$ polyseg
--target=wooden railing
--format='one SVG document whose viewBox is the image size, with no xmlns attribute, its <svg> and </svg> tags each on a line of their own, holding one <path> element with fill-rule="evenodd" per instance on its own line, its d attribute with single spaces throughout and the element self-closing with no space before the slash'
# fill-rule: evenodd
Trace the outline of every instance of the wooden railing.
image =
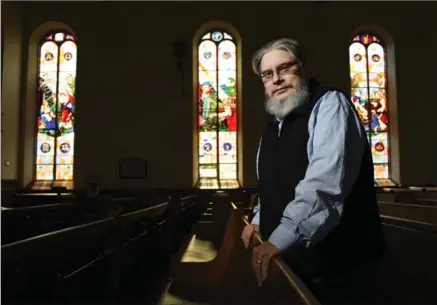
<svg viewBox="0 0 437 305">
<path fill-rule="evenodd" d="M 319 305 L 320 303 L 315 296 L 304 283 L 292 270 L 280 257 L 272 257 L 271 268 L 272 268 L 271 273 L 276 274 L 274 281 L 276 281 L 278 276 L 286 280 L 294 290 L 299 296 L 303 304 L 310 305 Z M 255 242 L 259 244 L 264 241 L 259 233 L 255 233 L 254 236 Z M 247 216 L 242 216 L 240 211 L 240 216 L 244 226 L 248 225 L 249 223 Z M 234 211 L 238 210 L 236 206 L 231 202 Z"/>
<path fill-rule="evenodd" d="M 187 252 L 194 254 L 201 249 L 188 249 L 189 241 L 174 258 L 172 275 L 172 282 L 167 292 L 173 298 L 198 303 L 237 304 L 267 304 L 276 305 L 283 304 L 316 305 L 320 304 L 314 295 L 287 265 L 279 258 L 274 258 L 267 279 L 261 288 L 257 284 L 252 269 L 251 263 L 252 249 L 245 249 L 240 237 L 244 226 L 248 223 L 245 217 L 243 208 L 239 208 L 230 201 L 231 196 L 216 194 L 213 199 L 214 204 L 213 211 L 213 219 L 211 225 L 201 227 L 203 231 L 211 230 L 212 234 L 201 234 L 212 238 L 216 234 L 221 235 L 221 241 L 216 249 L 217 253 L 212 260 L 202 261 L 182 259 Z M 194 238 L 199 238 L 198 234 L 203 232 L 192 232 Z M 258 234 L 257 235 L 258 242 L 262 242 Z M 166 299 L 160 300 L 165 304 Z M 212 240 L 209 244 L 216 244 Z M 203 242 L 208 242 L 205 238 Z"/>
</svg>

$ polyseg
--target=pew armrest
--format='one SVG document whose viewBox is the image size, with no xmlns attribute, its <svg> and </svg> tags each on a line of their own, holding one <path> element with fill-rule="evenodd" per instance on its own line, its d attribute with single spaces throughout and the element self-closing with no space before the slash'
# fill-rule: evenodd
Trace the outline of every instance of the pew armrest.
<svg viewBox="0 0 437 305">
<path fill-rule="evenodd" d="M 305 284 L 291 269 L 282 259 L 278 257 L 274 257 L 272 260 L 272 264 L 278 269 L 292 286 L 299 295 L 299 296 L 304 303 L 308 305 L 320 305 L 320 303 L 309 289 Z M 262 243 L 263 239 L 259 233 L 255 233 L 254 237 L 254 241 L 258 244 Z M 246 216 L 242 216 L 242 220 L 245 226 L 251 224 Z M 236 209 L 235 205 L 232 206 Z"/>
</svg>

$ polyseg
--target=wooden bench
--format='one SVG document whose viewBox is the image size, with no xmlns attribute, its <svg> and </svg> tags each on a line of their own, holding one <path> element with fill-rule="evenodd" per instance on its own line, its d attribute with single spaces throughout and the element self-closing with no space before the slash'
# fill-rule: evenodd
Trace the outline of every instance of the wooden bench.
<svg viewBox="0 0 437 305">
<path fill-rule="evenodd" d="M 378 201 L 391 202 L 399 202 L 415 204 L 433 205 L 437 205 L 437 191 L 433 188 L 422 188 L 410 187 L 408 188 L 386 188 L 380 189 L 377 193 Z"/>
<path fill-rule="evenodd" d="M 180 252 L 175 258 L 171 272 L 172 282 L 166 293 L 158 304 L 167 304 L 171 298 L 174 302 L 188 302 L 218 304 L 298 304 L 315 305 L 320 303 L 304 284 L 280 258 L 274 258 L 271 265 L 269 277 L 262 288 L 258 287 L 253 274 L 251 264 L 251 250 L 245 250 L 240 238 L 241 233 L 247 222 L 243 209 L 238 209 L 235 204 L 228 202 L 222 213 L 227 219 L 225 228 L 220 247 L 215 258 L 207 262 L 181 262 L 180 259 L 184 251 Z M 258 242 L 262 242 L 258 234 L 257 235 Z"/>
<path fill-rule="evenodd" d="M 16 193 L 13 197 L 11 204 L 11 207 L 23 207 L 35 205 L 52 204 L 62 203 L 69 202 L 77 202 L 76 194 L 70 192 L 66 193 L 62 192 L 51 192 L 45 191 L 37 192 L 33 191 L 29 192 Z"/>
<path fill-rule="evenodd" d="M 393 217 L 383 216 L 382 219 L 384 232 L 386 236 L 388 245 L 388 249 L 382 265 L 382 270 L 380 280 L 380 288 L 382 297 L 381 304 L 434 304 L 437 299 L 437 292 L 435 288 L 437 284 L 437 225 L 412 220 Z"/>
<path fill-rule="evenodd" d="M 396 202 L 378 201 L 379 209 L 381 215 L 401 218 L 424 222 L 437 224 L 437 206 L 428 205 L 424 205 L 405 203 Z"/>
<path fill-rule="evenodd" d="M 104 265 L 106 270 L 103 270 L 106 276 L 98 275 L 109 293 L 106 300 L 117 298 L 120 272 L 124 263 L 120 257 L 124 249 L 129 248 L 144 236 L 145 230 L 134 236 L 130 234 L 135 223 L 142 222 L 154 222 L 164 214 L 168 204 L 167 202 L 155 206 L 90 223 L 52 232 L 2 246 L 2 272 L 4 276 L 12 279 L 8 284 L 9 300 L 17 300 L 30 291 L 26 291 L 33 283 L 26 281 L 32 278 L 46 279 L 46 286 L 54 286 L 56 291 L 50 291 L 50 287 L 45 287 L 46 297 L 54 293 L 54 299 L 60 301 L 71 298 L 72 294 L 79 294 L 78 290 L 71 283 L 80 281 L 84 279 L 83 274 L 97 265 Z M 36 289 L 30 289 L 31 293 L 37 294 Z M 33 301 L 32 296 L 27 296 L 29 301 Z"/>
<path fill-rule="evenodd" d="M 8 208 L 2 207 L 1 211 L 2 225 L 2 244 L 10 243 L 19 240 L 42 234 L 69 226 L 73 220 L 75 213 L 75 207 L 73 203 L 63 203 L 61 204 L 48 204 L 36 206 L 20 207 Z"/>
<path fill-rule="evenodd" d="M 104 250 L 107 243 L 107 239 L 111 236 L 110 230 L 115 226 L 115 218 L 110 218 L 70 228 L 64 229 L 23 240 L 2 246 L 2 271 L 4 278 L 8 278 L 8 281 L 3 283 L 6 292 L 11 300 L 17 301 L 30 301 L 21 299 L 21 297 L 31 297 L 25 294 L 39 295 L 40 291 L 46 291 L 50 294 L 50 287 L 56 283 L 56 274 L 60 265 L 65 264 L 69 258 L 76 256 L 80 253 L 88 252 L 99 253 L 99 250 Z M 33 283 L 32 279 L 38 281 Z"/>
</svg>

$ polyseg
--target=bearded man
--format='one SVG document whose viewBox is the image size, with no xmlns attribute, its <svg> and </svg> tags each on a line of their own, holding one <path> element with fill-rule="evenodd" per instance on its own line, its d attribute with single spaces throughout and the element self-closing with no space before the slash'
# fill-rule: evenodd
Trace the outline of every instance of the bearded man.
<svg viewBox="0 0 437 305">
<path fill-rule="evenodd" d="M 301 45 L 293 39 L 284 38 L 269 43 L 255 53 L 252 62 L 254 72 L 261 77 L 265 91 L 265 109 L 273 117 L 268 123 L 261 138 L 257 156 L 257 172 L 259 183 L 259 205 L 255 207 L 252 222 L 243 230 L 242 239 L 247 248 L 255 232 L 259 232 L 265 241 L 253 248 L 252 268 L 260 286 L 267 277 L 269 264 L 272 257 L 279 254 L 306 283 L 323 304 L 369 302 L 374 293 L 374 286 L 377 267 L 385 247 L 385 241 L 381 225 L 374 183 L 374 173 L 371 151 L 364 128 L 354 107 L 347 96 L 340 91 L 322 86 L 306 74 Z"/>
</svg>

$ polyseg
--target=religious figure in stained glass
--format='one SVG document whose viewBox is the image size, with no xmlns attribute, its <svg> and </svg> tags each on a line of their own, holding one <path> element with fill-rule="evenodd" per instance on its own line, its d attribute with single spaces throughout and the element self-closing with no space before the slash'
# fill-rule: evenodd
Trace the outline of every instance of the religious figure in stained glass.
<svg viewBox="0 0 437 305">
<path fill-rule="evenodd" d="M 236 47 L 233 37 L 224 31 L 212 31 L 203 36 L 198 47 L 198 119 L 199 141 L 199 175 L 201 188 L 233 188 L 238 187 L 237 176 L 237 105 L 238 101 L 236 93 L 237 81 L 237 70 Z"/>
<path fill-rule="evenodd" d="M 36 180 L 45 180 L 49 181 L 60 180 L 73 180 L 74 156 L 74 127 L 75 105 L 75 86 L 77 55 L 77 45 L 74 36 L 65 32 L 56 32 L 46 36 L 40 45 L 39 52 L 38 75 L 38 86 L 37 90 L 40 105 L 39 111 L 36 150 Z"/>
<path fill-rule="evenodd" d="M 349 48 L 350 78 L 351 76 L 351 99 L 356 108 L 364 126 L 372 148 L 372 152 L 375 174 L 375 181 L 377 185 L 394 185 L 389 176 L 389 151 L 388 134 L 389 130 L 388 123 L 387 82 L 386 51 L 379 37 L 365 33 L 355 36 Z"/>
</svg>

